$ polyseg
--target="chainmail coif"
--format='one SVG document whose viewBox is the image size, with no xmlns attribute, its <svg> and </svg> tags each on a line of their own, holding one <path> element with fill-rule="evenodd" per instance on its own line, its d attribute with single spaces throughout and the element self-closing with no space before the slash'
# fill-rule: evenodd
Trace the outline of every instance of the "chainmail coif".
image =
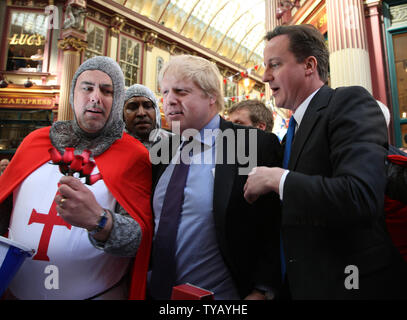
<svg viewBox="0 0 407 320">
<path fill-rule="evenodd" d="M 88 133 L 82 130 L 79 126 L 74 112 L 75 117 L 74 120 L 64 121 L 58 121 L 53 124 L 50 131 L 50 138 L 53 146 L 61 152 L 67 147 L 71 147 L 75 148 L 75 154 L 80 154 L 83 150 L 87 149 L 91 151 L 93 156 L 98 156 L 108 149 L 113 142 L 122 137 L 124 127 L 123 116 L 124 90 L 124 77 L 121 69 L 117 62 L 108 57 L 98 56 L 87 60 L 78 68 L 72 80 L 70 91 L 70 101 L 72 110 L 74 111 L 74 91 L 77 80 L 81 73 L 88 70 L 99 70 L 110 76 L 113 84 L 113 99 L 111 112 L 105 125 L 101 130 L 95 133 Z"/>
</svg>

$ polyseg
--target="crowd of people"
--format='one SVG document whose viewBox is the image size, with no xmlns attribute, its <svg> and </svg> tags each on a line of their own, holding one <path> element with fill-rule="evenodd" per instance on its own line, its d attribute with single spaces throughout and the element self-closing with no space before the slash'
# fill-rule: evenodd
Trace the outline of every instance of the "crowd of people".
<svg viewBox="0 0 407 320">
<path fill-rule="evenodd" d="M 189 283 L 212 292 L 215 300 L 382 299 L 407 299 L 407 212 L 407 155 L 389 145 L 385 112 L 364 88 L 356 86 L 333 89 L 327 86 L 329 55 L 323 35 L 311 25 L 278 26 L 265 37 L 263 81 L 270 86 L 277 107 L 292 110 L 288 133 L 281 142 L 273 132 L 273 114 L 264 104 L 256 100 L 243 101 L 233 106 L 228 113 L 229 121 L 219 115 L 224 106 L 220 73 L 215 64 L 201 57 L 189 55 L 173 56 L 162 68 L 159 79 L 165 117 L 171 131 L 161 129 L 161 113 L 154 93 L 145 86 L 136 83 L 125 90 L 123 74 L 117 62 L 107 57 L 96 57 L 86 60 L 77 70 L 72 80 L 70 98 L 74 120 L 58 121 L 51 126 L 34 131 L 25 138 L 5 170 L 2 165 L 0 180 L 0 233 L 36 251 L 34 256 L 26 260 L 3 295 L 3 299 L 135 299 L 170 300 L 174 286 Z M 51 264 L 58 268 L 58 291 L 44 287 L 44 269 Z M 389 212 L 389 199 L 396 200 L 401 210 Z"/>
</svg>

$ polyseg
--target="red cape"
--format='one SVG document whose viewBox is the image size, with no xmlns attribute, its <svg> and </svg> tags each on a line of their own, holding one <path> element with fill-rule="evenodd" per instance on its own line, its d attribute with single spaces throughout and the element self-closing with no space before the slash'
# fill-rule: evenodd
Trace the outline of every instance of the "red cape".
<svg viewBox="0 0 407 320">
<path fill-rule="evenodd" d="M 142 232 L 142 240 L 133 264 L 129 299 L 145 299 L 146 283 L 153 231 L 153 221 L 150 201 L 152 178 L 148 150 L 138 141 L 126 133 L 123 133 L 123 137 L 115 141 L 108 150 L 95 158 L 96 163 L 107 187 L 114 197 L 120 204 L 140 225 Z M 48 149 L 52 147 L 49 135 L 50 126 L 32 132 L 24 139 L 7 168 L 0 177 L 0 202 L 1 204 L 26 177 L 50 159 Z"/>
</svg>

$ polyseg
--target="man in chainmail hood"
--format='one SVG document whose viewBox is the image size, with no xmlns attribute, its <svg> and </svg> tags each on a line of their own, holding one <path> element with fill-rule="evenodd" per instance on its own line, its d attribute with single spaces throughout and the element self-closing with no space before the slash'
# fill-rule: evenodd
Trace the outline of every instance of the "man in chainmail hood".
<svg viewBox="0 0 407 320">
<path fill-rule="evenodd" d="M 152 145 L 161 139 L 169 136 L 171 134 L 161 128 L 161 116 L 159 107 L 156 98 L 151 90 L 145 86 L 138 84 L 134 84 L 127 89 L 125 94 L 123 114 L 125 125 L 125 131 L 142 142 L 147 149 L 150 149 Z"/>
<path fill-rule="evenodd" d="M 21 144 L 5 172 L 0 177 L 0 184 L 5 187 L 0 192 L 0 233 L 4 233 L 8 229 L 14 240 L 37 251 L 32 259 L 27 259 L 10 284 L 6 295 L 21 299 L 143 299 L 145 295 L 145 286 L 152 235 L 152 219 L 150 203 L 151 183 L 151 165 L 148 152 L 139 142 L 123 131 L 124 77 L 117 62 L 107 57 L 95 57 L 83 62 L 73 77 L 70 94 L 70 101 L 74 116 L 73 120 L 55 122 L 52 126 L 36 130 L 27 136 Z M 59 290 L 49 290 L 44 285 L 44 269 L 52 263 L 59 271 Z M 126 277 L 130 266 L 132 267 L 130 277 Z M 136 258 L 132 265 L 132 257 Z"/>
<path fill-rule="evenodd" d="M 75 119 L 70 121 L 56 121 L 51 128 L 50 137 L 53 144 L 59 151 L 63 151 L 67 147 L 75 147 L 79 153 L 86 149 L 91 150 L 93 155 L 96 156 L 104 152 L 116 139 L 121 139 L 124 126 L 122 115 L 124 94 L 124 81 L 122 72 L 119 65 L 115 61 L 108 57 L 101 56 L 86 60 L 79 68 L 72 79 L 70 91 L 70 101 Z M 74 93 L 78 78 L 84 72 L 90 70 L 101 70 L 109 76 L 113 84 L 113 101 L 111 111 L 106 123 L 99 131 L 90 133 L 85 131 L 79 126 L 74 104 Z"/>
</svg>

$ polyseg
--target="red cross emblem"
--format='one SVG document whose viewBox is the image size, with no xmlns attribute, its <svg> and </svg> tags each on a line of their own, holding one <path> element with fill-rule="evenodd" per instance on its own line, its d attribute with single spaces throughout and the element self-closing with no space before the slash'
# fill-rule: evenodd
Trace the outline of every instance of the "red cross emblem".
<svg viewBox="0 0 407 320">
<path fill-rule="evenodd" d="M 50 239 L 54 225 L 66 226 L 69 229 L 71 229 L 71 225 L 63 220 L 58 214 L 56 208 L 56 204 L 53 200 L 50 210 L 48 214 L 39 213 L 34 208 L 32 211 L 28 224 L 29 225 L 33 223 L 37 223 L 44 224 L 44 227 L 41 235 L 39 244 L 37 252 L 33 258 L 33 260 L 39 260 L 48 261 L 50 260 L 47 255 Z"/>
</svg>

